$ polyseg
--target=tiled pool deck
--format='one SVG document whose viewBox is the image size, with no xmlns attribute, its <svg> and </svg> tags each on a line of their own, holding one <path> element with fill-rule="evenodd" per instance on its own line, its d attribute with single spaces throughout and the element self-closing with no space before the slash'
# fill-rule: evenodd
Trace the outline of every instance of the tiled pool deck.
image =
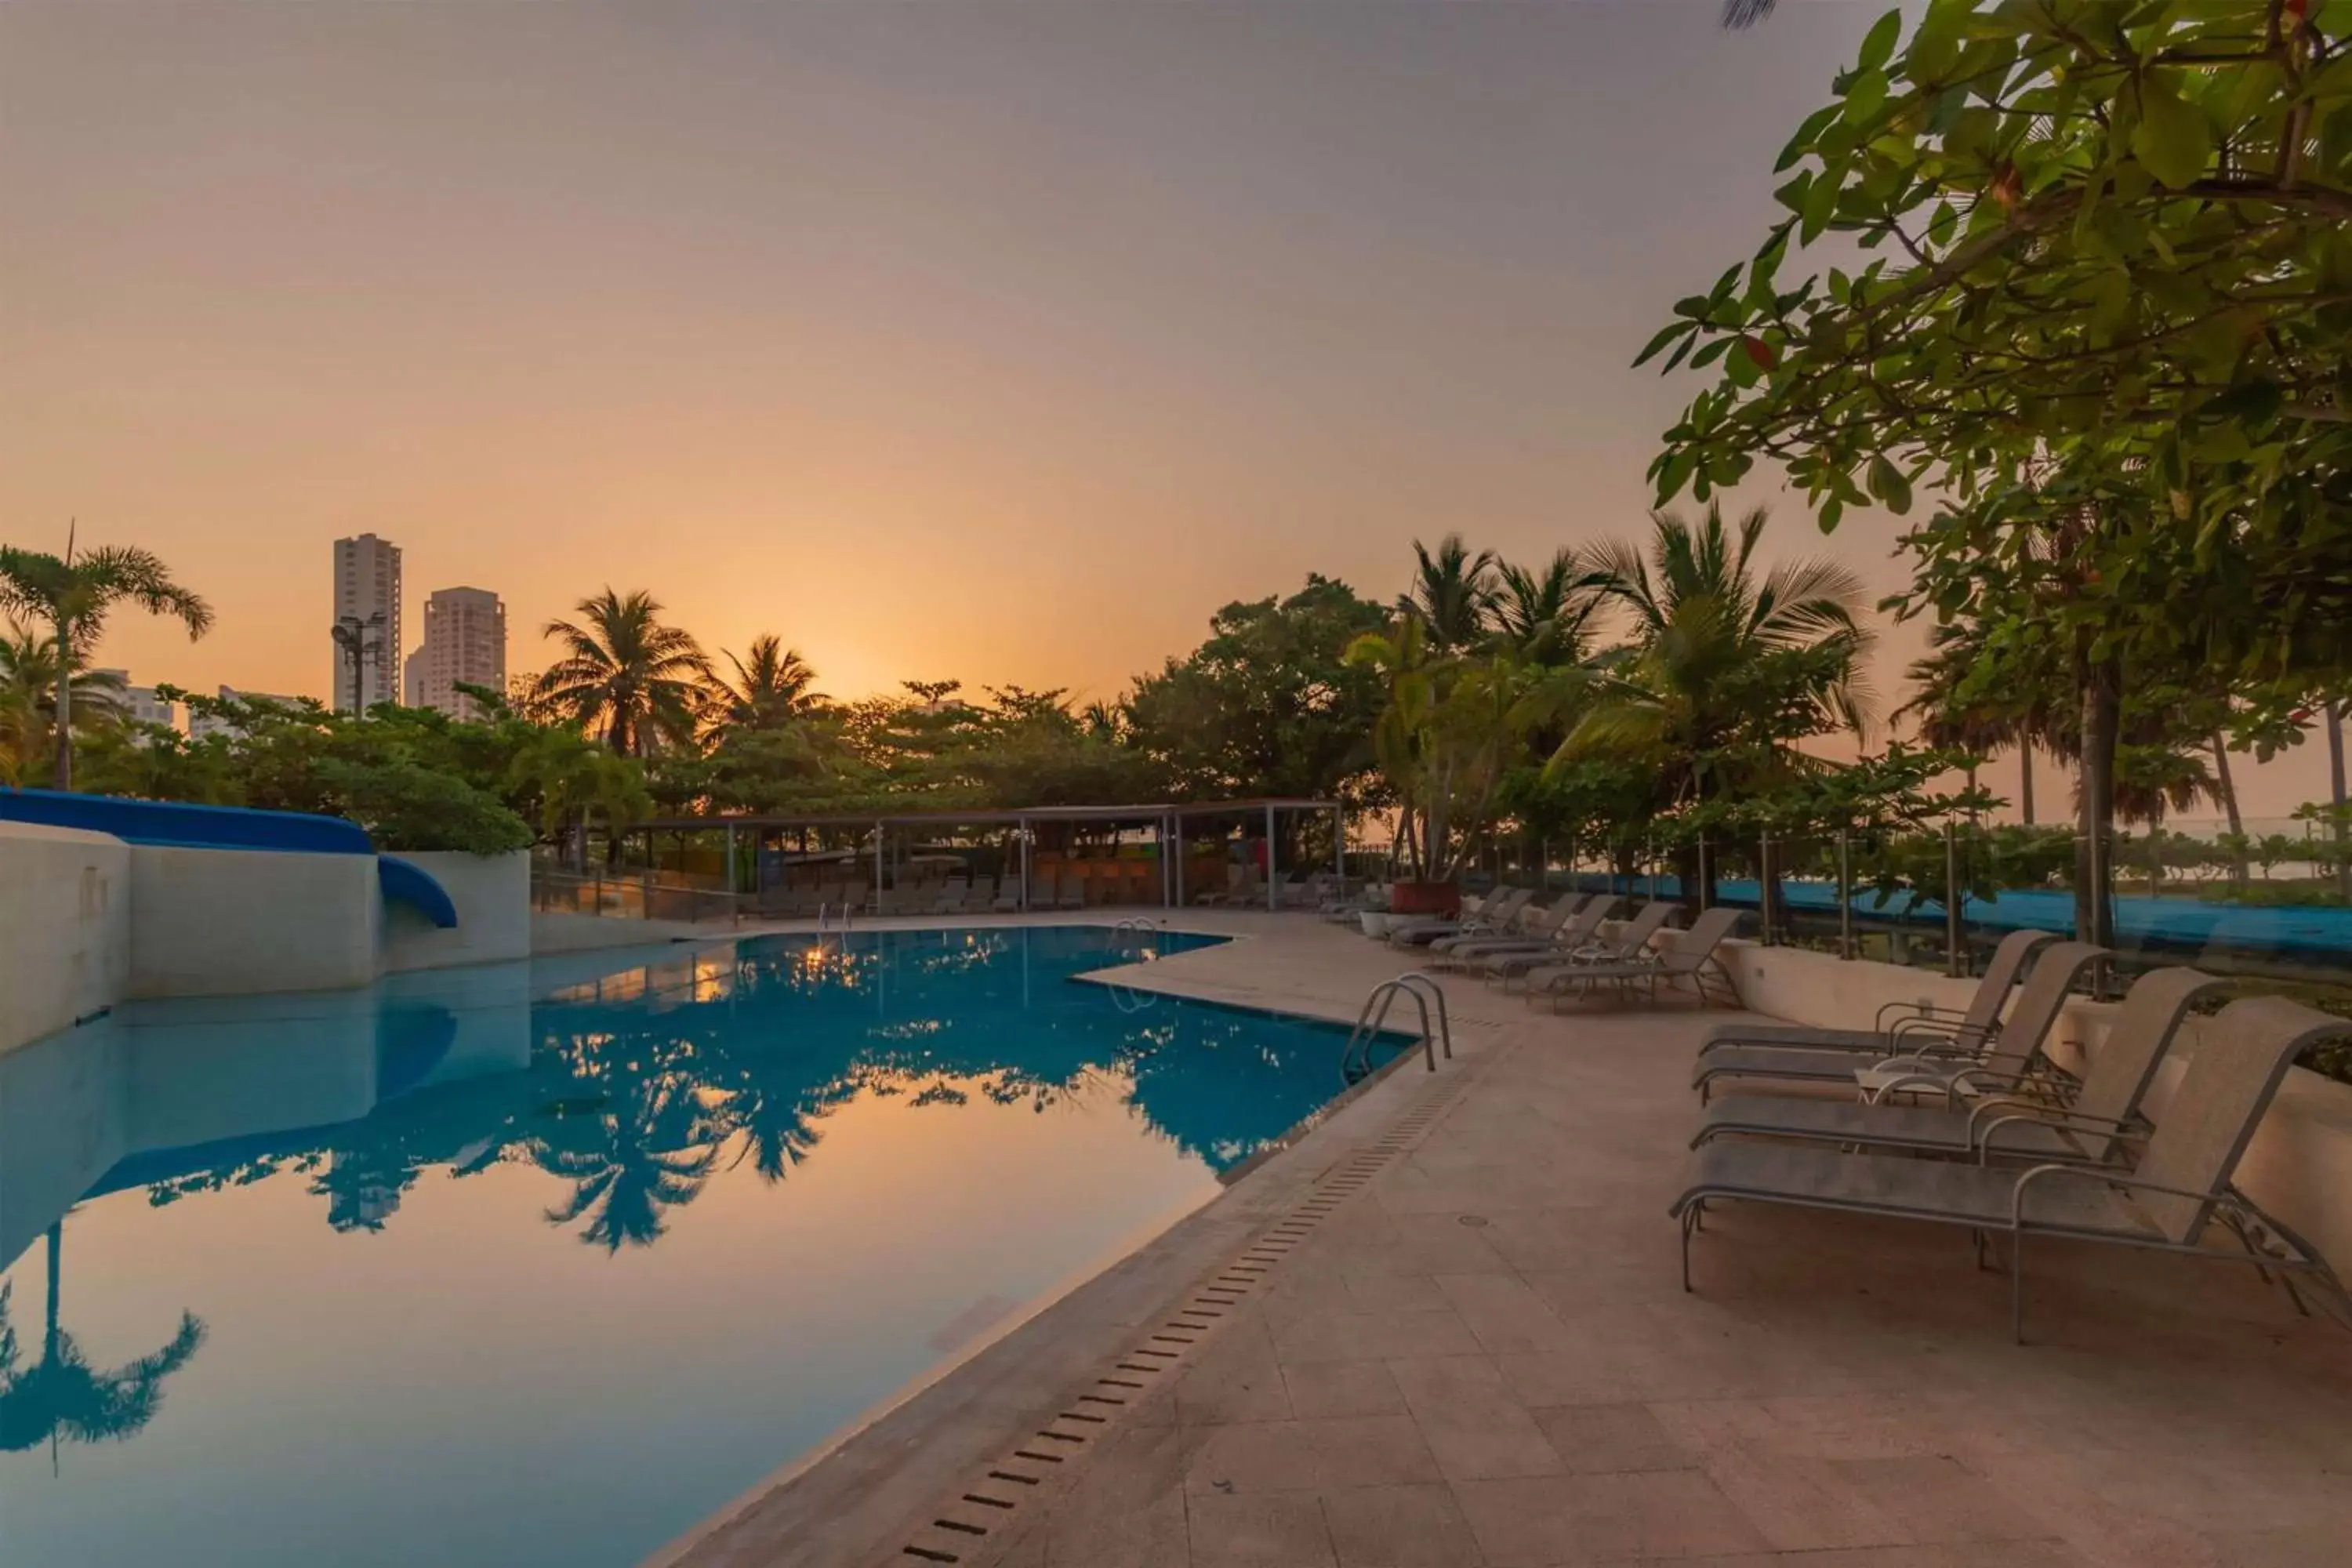
<svg viewBox="0 0 2352 1568">
<path fill-rule="evenodd" d="M 1164 1382 L 988 1531 L 954 1545 L 962 1568 L 1240 1568 L 1244 1564 L 1402 1568 L 1663 1561 L 1871 1568 L 2089 1564 L 2312 1568 L 2352 1562 L 2352 1332 L 2295 1312 L 2248 1268 L 2043 1243 L 2037 1250 L 2025 1348 L 2010 1342 L 2007 1275 L 1974 1269 L 1966 1233 L 1752 1207 L 1718 1209 L 1694 1245 L 1696 1294 L 1679 1289 L 1676 1225 L 1665 1215 L 1696 1116 L 1687 1068 L 1713 1013 L 1601 1006 L 1555 1016 L 1454 980 L 1458 1095 L 1363 1186 L 1328 1210 Z M 1370 1148 L 1431 1091 L 1418 1063 L 1392 1075 L 1195 1215 L 681 1552 L 693 1565 L 924 1563 L 904 1551 L 967 1474 L 1069 1405 L 1096 1371 L 1352 1153 Z M 1300 916 L 1208 914 L 1181 921 L 1254 939 L 1150 964 L 1138 986 L 1346 1019 L 1401 960 L 1350 932 Z"/>
</svg>

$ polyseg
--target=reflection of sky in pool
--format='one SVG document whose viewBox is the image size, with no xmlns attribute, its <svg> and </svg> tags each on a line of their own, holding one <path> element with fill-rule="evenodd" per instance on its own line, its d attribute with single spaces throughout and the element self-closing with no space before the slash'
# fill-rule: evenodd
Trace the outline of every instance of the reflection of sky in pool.
<svg viewBox="0 0 2352 1568">
<path fill-rule="evenodd" d="M 847 945 L 770 938 L 700 953 L 600 955 L 399 978 L 368 993 L 144 1005 L 0 1059 L 0 1563 L 376 1565 L 635 1563 L 1047 1293 L 1214 1194 L 1215 1174 L 1287 1130 L 1338 1091 L 1341 1030 L 1072 983 L 1111 961 L 1101 928 L 865 933 Z"/>
</svg>

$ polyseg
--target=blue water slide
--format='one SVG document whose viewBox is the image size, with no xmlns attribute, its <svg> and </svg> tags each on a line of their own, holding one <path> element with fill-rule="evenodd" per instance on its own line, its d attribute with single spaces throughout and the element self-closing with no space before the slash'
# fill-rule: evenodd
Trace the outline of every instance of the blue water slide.
<svg viewBox="0 0 2352 1568">
<path fill-rule="evenodd" d="M 321 815 L 131 799 L 37 789 L 0 788 L 0 819 L 103 833 L 136 844 L 199 848 L 375 856 L 367 832 L 347 819 Z M 412 862 L 387 856 L 376 857 L 379 884 L 384 900 L 408 904 L 443 930 L 458 924 L 455 903 L 436 879 Z"/>
</svg>

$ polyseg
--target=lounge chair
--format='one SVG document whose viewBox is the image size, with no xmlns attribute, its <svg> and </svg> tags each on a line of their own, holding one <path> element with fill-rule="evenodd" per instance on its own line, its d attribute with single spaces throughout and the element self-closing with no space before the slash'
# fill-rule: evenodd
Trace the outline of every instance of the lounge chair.
<svg viewBox="0 0 2352 1568">
<path fill-rule="evenodd" d="M 2183 1077 L 2133 1171 L 2055 1162 L 2015 1168 L 1761 1142 L 1717 1141 L 1695 1152 L 1669 1213 L 1681 1226 L 1685 1289 L 1689 1289 L 1690 1238 L 1710 1204 L 1735 1199 L 1958 1226 L 2010 1235 L 2013 1335 L 2022 1343 L 2026 1238 L 2043 1236 L 2216 1258 L 2233 1256 L 2203 1245 L 2207 1226 L 2218 1220 L 2258 1268 L 2278 1270 L 2293 1294 L 2292 1273 L 2307 1275 L 2352 1311 L 2352 1298 L 2324 1260 L 2284 1225 L 2261 1211 L 2230 1184 L 2238 1163 L 2296 1054 L 2316 1041 L 2352 1032 L 2352 1023 L 2277 996 L 2236 1001 L 2205 1024 Z"/>
<path fill-rule="evenodd" d="M 1548 910 L 1530 903 L 1522 906 L 1516 922 L 1516 930 L 1497 932 L 1469 932 L 1437 938 L 1428 944 L 1431 954 L 1458 959 L 1472 952 L 1504 948 L 1546 947 L 1552 943 L 1561 928 L 1574 918 L 1584 900 L 1578 895 L 1568 895 Z"/>
<path fill-rule="evenodd" d="M 961 913 L 965 895 L 969 888 L 968 879 L 963 878 L 950 878 L 943 884 L 931 906 L 931 913 Z"/>
<path fill-rule="evenodd" d="M 1894 1055 L 1882 1057 L 1868 1048 L 1718 1045 L 1697 1057 L 1692 1084 L 1706 1103 L 1719 1079 L 1760 1079 L 1784 1082 L 1852 1084 L 1866 1076 L 1863 1088 L 1885 1091 L 1895 1077 L 1906 1079 L 1906 1088 L 1925 1088 L 1929 1075 L 1939 1076 L 1948 1089 L 1979 1076 L 2010 1088 L 2030 1070 L 2080 974 L 2106 952 L 2091 943 L 2062 942 L 2044 949 L 2006 1017 L 1992 1033 L 1944 1038 L 1904 1035 Z"/>
<path fill-rule="evenodd" d="M 1614 938 L 1601 937 L 1601 928 L 1616 911 L 1617 893 L 1598 893 L 1541 948 L 1526 942 L 1509 947 L 1486 947 L 1464 968 L 1501 982 L 1510 991 L 1510 981 L 1537 969 L 1563 969 L 1570 963 L 1605 963 L 1620 957 L 1633 957 L 1664 921 L 1674 905 L 1648 905 L 1659 910 L 1654 917 L 1636 917 Z"/>
<path fill-rule="evenodd" d="M 2158 1063 L 2193 1003 L 2228 982 L 2192 969 L 2175 967 L 2148 971 L 2132 984 L 2101 1048 L 2091 1058 L 2078 1089 L 2044 1100 L 2001 1094 L 1986 1095 L 1967 1108 L 1851 1101 L 1766 1094 L 1729 1094 L 1708 1108 L 1692 1148 L 1734 1133 L 1916 1152 L 1938 1152 L 1980 1158 L 1986 1154 L 2107 1163 L 2145 1126 L 2137 1116 Z"/>
<path fill-rule="evenodd" d="M 1660 983 L 1689 979 L 1704 998 L 1704 970 L 1715 960 L 1716 950 L 1744 916 L 1744 911 L 1717 906 L 1702 912 L 1689 929 L 1679 934 L 1672 948 L 1660 956 L 1560 966 L 1529 972 L 1528 994 L 1537 995 L 1537 975 L 1547 975 L 1541 993 L 1554 998 L 1578 986 L 1587 994 L 1598 984 L 1612 984 L 1628 990 L 1636 985 L 1645 986 L 1653 1002 L 1657 998 Z M 1648 909 L 1669 907 L 1653 903 Z"/>
<path fill-rule="evenodd" d="M 1475 913 L 1466 913 L 1458 920 L 1435 920 L 1392 927 L 1387 936 L 1391 946 L 1397 947 L 1426 945 L 1441 938 L 1475 932 L 1497 932 L 1505 931 L 1533 896 L 1532 889 L 1505 889 L 1484 902 Z"/>
<path fill-rule="evenodd" d="M 1966 1012 L 1955 1014 L 1927 1003 L 1897 1002 L 1881 1008 L 1873 1030 L 1837 1030 L 1798 1025 L 1762 1025 L 1746 1021 L 1722 1024 L 1710 1030 L 1700 1047 L 1702 1056 L 1723 1047 L 1748 1045 L 1813 1049 L 1845 1049 L 1885 1058 L 1901 1054 L 1907 1045 L 1929 1042 L 1909 1037 L 1937 1035 L 1979 1046 L 1999 1029 L 2002 1012 L 2035 950 L 2056 938 L 2050 932 L 2022 930 L 2005 936 L 1998 945 Z"/>
<path fill-rule="evenodd" d="M 1063 910 L 1083 910 L 1087 905 L 1087 880 L 1083 875 L 1072 875 L 1066 871 L 1058 880 L 1055 907 Z"/>
<path fill-rule="evenodd" d="M 1597 934 L 1580 949 L 1565 954 L 1538 954 L 1531 962 L 1513 963 L 1507 954 L 1488 977 L 1504 979 L 1515 973 L 1527 979 L 1528 994 L 1573 981 L 1578 972 L 1600 965 L 1656 963 L 1649 944 L 1676 911 L 1676 906 L 1662 900 L 1652 900 L 1623 923 L 1612 937 Z"/>
<path fill-rule="evenodd" d="M 1000 913 L 1019 913 L 1023 909 L 1021 879 L 1017 876 L 1008 875 L 1000 881 L 998 891 L 992 906 L 992 911 Z"/>
</svg>

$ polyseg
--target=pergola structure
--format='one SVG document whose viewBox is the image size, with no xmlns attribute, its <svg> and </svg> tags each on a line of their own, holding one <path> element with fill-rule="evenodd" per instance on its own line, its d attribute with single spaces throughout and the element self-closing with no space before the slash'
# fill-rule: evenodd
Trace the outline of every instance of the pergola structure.
<svg viewBox="0 0 2352 1568">
<path fill-rule="evenodd" d="M 887 836 L 894 829 L 1012 828 L 1018 842 L 1023 908 L 1029 907 L 1031 847 L 1041 825 L 1096 825 L 1150 830 L 1160 863 L 1163 908 L 1181 907 L 1187 900 L 1181 853 L 1186 822 L 1212 817 L 1254 824 L 1262 814 L 1266 844 L 1265 892 L 1268 909 L 1279 908 L 1279 819 L 1283 814 L 1329 813 L 1334 827 L 1334 871 L 1345 878 L 1345 807 L 1341 802 L 1305 798 L 1264 797 L 1229 801 L 821 815 L 737 814 L 650 819 L 626 830 L 646 834 L 649 857 L 656 834 L 725 833 L 728 892 L 736 893 L 737 847 L 747 832 L 755 845 L 772 835 L 803 831 L 872 833 L 877 894 L 885 890 Z"/>
</svg>

